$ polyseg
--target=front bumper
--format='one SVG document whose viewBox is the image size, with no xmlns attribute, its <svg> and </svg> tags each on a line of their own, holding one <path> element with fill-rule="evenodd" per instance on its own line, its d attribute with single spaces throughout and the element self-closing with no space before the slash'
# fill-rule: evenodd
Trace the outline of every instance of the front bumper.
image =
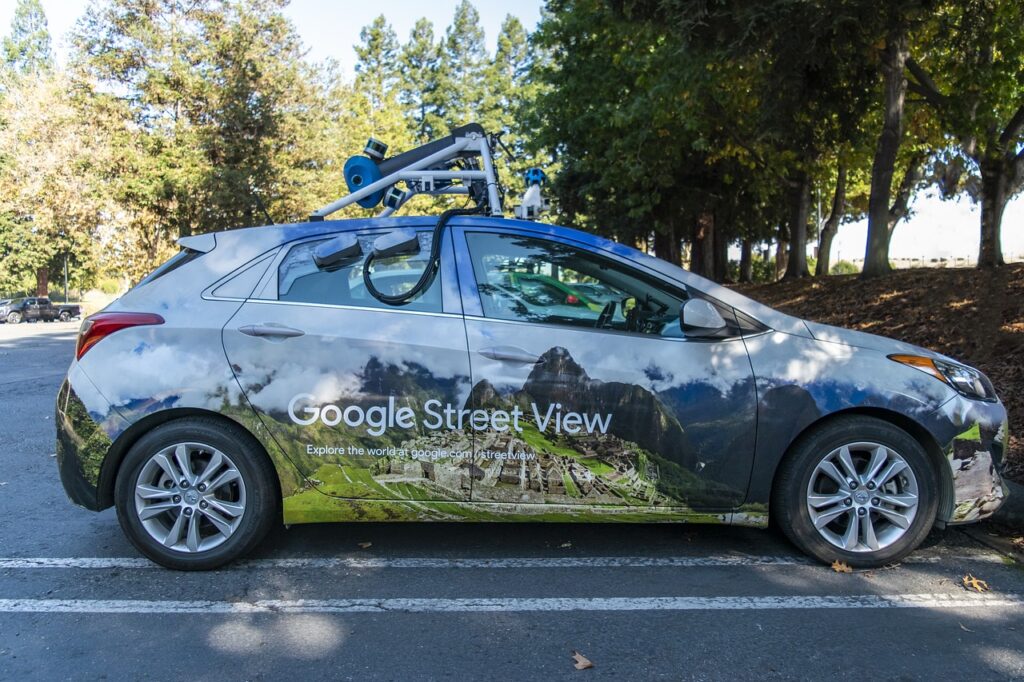
<svg viewBox="0 0 1024 682">
<path fill-rule="evenodd" d="M 989 517 L 1002 505 L 1009 493 L 1001 474 L 1008 441 L 1008 422 L 1005 407 L 999 402 L 982 402 L 957 396 L 942 406 L 935 415 L 940 424 L 937 432 L 943 434 L 940 440 L 944 455 L 949 465 L 952 484 L 952 498 L 940 511 L 940 518 L 950 524 L 969 523 Z"/>
<path fill-rule="evenodd" d="M 111 408 L 77 366 L 72 366 L 58 393 L 56 408 L 56 456 L 61 482 L 72 503 L 96 511 L 110 506 L 110 501 L 102 493 L 101 480 L 103 466 L 113 441 L 127 426 L 125 420 Z"/>
</svg>

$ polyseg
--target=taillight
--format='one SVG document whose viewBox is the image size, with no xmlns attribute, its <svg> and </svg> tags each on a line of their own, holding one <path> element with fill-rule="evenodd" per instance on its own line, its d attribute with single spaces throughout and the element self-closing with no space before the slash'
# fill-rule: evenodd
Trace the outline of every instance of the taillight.
<svg viewBox="0 0 1024 682">
<path fill-rule="evenodd" d="M 105 337 L 113 333 L 126 328 L 138 326 L 163 324 L 165 320 L 159 315 L 148 313 L 124 312 L 100 312 L 85 319 L 80 328 L 77 341 L 76 358 L 80 359 L 88 350 Z"/>
</svg>

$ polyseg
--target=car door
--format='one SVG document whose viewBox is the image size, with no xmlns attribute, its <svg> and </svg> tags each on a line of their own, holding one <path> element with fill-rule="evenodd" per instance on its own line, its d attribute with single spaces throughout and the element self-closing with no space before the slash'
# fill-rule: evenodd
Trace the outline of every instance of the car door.
<svg viewBox="0 0 1024 682">
<path fill-rule="evenodd" d="M 23 309 L 24 313 L 24 320 L 27 322 L 37 320 L 39 316 L 39 310 L 37 300 L 33 298 L 26 299 Z"/>
<path fill-rule="evenodd" d="M 335 235 L 326 235 L 284 246 L 262 281 L 223 330 L 224 348 L 243 392 L 275 440 L 306 479 L 305 486 L 333 496 L 356 499 L 467 500 L 470 494 L 471 436 L 436 423 L 432 416 L 443 405 L 462 404 L 468 394 L 470 370 L 458 290 L 452 262 L 450 235 L 446 237 L 444 266 L 430 287 L 407 304 L 396 308 L 379 302 L 365 290 L 362 264 L 380 230 L 359 233 L 362 255 L 341 267 L 319 270 L 311 258 L 316 248 Z M 409 288 L 421 273 L 432 235 L 426 227 L 420 234 L 422 254 L 375 260 L 373 282 L 386 294 Z"/>
<path fill-rule="evenodd" d="M 698 294 L 655 278 L 653 274 L 600 249 L 542 234 L 511 230 L 463 227 L 457 233 L 459 275 L 462 286 L 473 381 L 470 406 L 491 415 L 489 427 L 476 432 L 473 500 L 489 502 L 635 506 L 719 510 L 735 508 L 744 498 L 752 465 L 756 417 L 755 386 L 738 323 L 715 338 L 686 338 L 679 327 L 679 305 Z M 539 277 L 559 280 L 560 298 L 514 283 Z M 596 311 L 573 287 L 604 292 L 605 305 Z M 731 310 L 715 303 L 735 323 Z"/>
</svg>

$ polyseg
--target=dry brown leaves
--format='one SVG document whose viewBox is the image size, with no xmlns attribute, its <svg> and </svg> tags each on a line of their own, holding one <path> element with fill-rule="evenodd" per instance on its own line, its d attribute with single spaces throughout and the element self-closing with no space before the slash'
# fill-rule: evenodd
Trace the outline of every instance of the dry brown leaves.
<svg viewBox="0 0 1024 682">
<path fill-rule="evenodd" d="M 970 590 L 974 590 L 978 592 L 985 592 L 990 590 L 990 588 L 986 581 L 977 578 L 971 574 L 968 574 L 962 577 L 962 583 L 965 589 Z"/>
<path fill-rule="evenodd" d="M 574 666 L 576 670 L 582 670 L 595 667 L 591 661 L 579 652 L 574 650 L 573 652 Z"/>
</svg>

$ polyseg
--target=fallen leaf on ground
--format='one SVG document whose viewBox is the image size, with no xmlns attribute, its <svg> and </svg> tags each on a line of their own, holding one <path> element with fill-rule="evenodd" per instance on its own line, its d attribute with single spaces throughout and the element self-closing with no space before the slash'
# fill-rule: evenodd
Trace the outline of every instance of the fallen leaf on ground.
<svg viewBox="0 0 1024 682">
<path fill-rule="evenodd" d="M 1020 536 L 1022 537 L 1017 537 L 1012 540 L 1012 544 L 1014 548 L 1020 551 L 1024 551 L 1024 536 Z"/>
<path fill-rule="evenodd" d="M 573 651 L 574 666 L 577 670 L 581 670 L 593 667 L 593 663 L 579 652 L 577 651 Z"/>
<path fill-rule="evenodd" d="M 568 548 L 572 546 L 571 540 L 566 542 L 560 545 L 561 548 Z"/>
<path fill-rule="evenodd" d="M 974 631 L 968 628 L 961 623 L 959 623 L 960 628 L 965 631 L 973 633 Z"/>
<path fill-rule="evenodd" d="M 852 573 L 853 569 L 845 562 L 836 560 L 832 563 L 831 567 L 835 572 L 840 573 Z"/>
<path fill-rule="evenodd" d="M 986 581 L 976 578 L 972 574 L 968 574 L 963 577 L 962 582 L 965 589 L 972 589 L 978 592 L 986 592 L 990 589 Z"/>
<path fill-rule="evenodd" d="M 359 544 L 358 542 L 358 546 L 363 549 L 367 549 L 372 546 L 372 542 L 360 542 Z"/>
</svg>

